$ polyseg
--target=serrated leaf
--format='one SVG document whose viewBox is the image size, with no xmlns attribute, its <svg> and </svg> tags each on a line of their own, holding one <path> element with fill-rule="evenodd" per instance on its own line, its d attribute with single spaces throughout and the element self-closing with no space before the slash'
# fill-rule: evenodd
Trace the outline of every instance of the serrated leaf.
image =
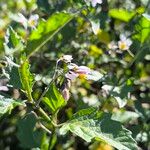
<svg viewBox="0 0 150 150">
<path fill-rule="evenodd" d="M 118 19 L 125 22 L 129 22 L 133 17 L 135 14 L 135 12 L 134 11 L 130 12 L 124 9 L 112 9 L 110 10 L 109 11 L 109 15 L 113 18 Z"/>
<path fill-rule="evenodd" d="M 6 113 L 11 113 L 12 109 L 13 109 L 17 106 L 25 104 L 24 103 L 14 100 L 10 98 L 5 98 L 4 96 L 0 95 L 0 117 L 1 117 Z"/>
<path fill-rule="evenodd" d="M 136 120 L 139 116 L 139 114 L 135 112 L 129 111 L 119 110 L 115 112 L 114 112 L 112 116 L 112 119 L 123 123 L 128 123 L 130 121 Z"/>
<path fill-rule="evenodd" d="M 9 27 L 6 32 L 4 47 L 5 49 L 5 54 L 8 55 L 12 55 L 14 52 L 21 51 L 24 49 L 23 41 L 21 37 L 14 31 L 12 27 Z"/>
<path fill-rule="evenodd" d="M 97 139 L 107 143 L 112 146 L 118 149 L 119 150 L 137 150 L 136 142 L 134 140 L 131 136 L 131 132 L 123 127 L 122 126 L 119 122 L 112 120 L 110 115 L 106 113 L 100 112 L 93 108 L 88 108 L 90 109 L 85 109 L 81 110 L 74 115 L 72 119 L 65 123 L 60 129 L 60 134 L 66 134 L 66 132 L 70 131 L 83 139 L 88 142 L 90 142 L 94 139 Z"/>
<path fill-rule="evenodd" d="M 17 123 L 18 129 L 17 135 L 19 142 L 20 140 L 21 147 L 26 148 L 35 148 L 40 147 L 40 143 L 42 139 L 42 135 L 43 135 L 42 131 L 39 131 L 35 130 L 35 125 L 37 121 L 37 120 L 34 114 L 32 113 L 29 114 L 23 118 L 24 119 L 19 120 L 18 125 Z"/>
<path fill-rule="evenodd" d="M 30 55 L 34 52 L 37 51 L 46 43 L 62 28 L 73 18 L 73 15 L 68 13 L 60 12 L 61 13 L 56 13 L 51 16 L 47 21 L 43 21 L 43 19 L 39 24 L 36 30 L 33 30 L 31 34 L 27 43 L 27 46 L 25 52 L 28 54 L 26 55 Z"/>
<path fill-rule="evenodd" d="M 32 73 L 31 75 L 30 69 L 30 65 L 28 59 L 27 60 L 25 56 L 22 56 L 21 60 L 22 64 L 20 65 L 19 72 L 22 85 L 23 90 L 25 91 L 29 100 L 32 101 L 32 95 L 31 97 L 33 83 L 34 79 L 34 77 Z"/>
<path fill-rule="evenodd" d="M 66 103 L 66 102 L 63 97 L 58 90 L 54 84 L 52 84 L 49 89 L 47 93 L 43 99 L 43 101 L 47 108 L 54 113 L 55 112 L 60 108 L 64 106 Z"/>
</svg>

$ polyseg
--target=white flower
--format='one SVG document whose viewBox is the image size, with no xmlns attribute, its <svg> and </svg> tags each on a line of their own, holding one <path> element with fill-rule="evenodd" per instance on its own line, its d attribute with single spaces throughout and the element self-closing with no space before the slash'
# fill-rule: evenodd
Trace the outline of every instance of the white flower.
<svg viewBox="0 0 150 150">
<path fill-rule="evenodd" d="M 93 7 L 96 7 L 97 4 L 101 4 L 102 2 L 102 0 L 92 0 L 91 3 Z"/>
<path fill-rule="evenodd" d="M 118 41 L 118 46 L 120 50 L 128 50 L 132 43 L 132 41 L 130 39 L 125 37 L 124 35 L 120 35 L 120 41 Z"/>
<path fill-rule="evenodd" d="M 28 20 L 23 14 L 19 13 L 17 15 L 12 17 L 12 19 L 13 19 L 17 22 L 23 25 L 24 28 L 27 29 L 27 27 L 31 27 L 31 28 L 35 29 L 36 25 L 37 27 L 39 16 L 36 14 L 30 16 Z"/>
<path fill-rule="evenodd" d="M 37 25 L 38 23 L 39 16 L 36 14 L 32 15 L 31 15 L 28 20 L 28 26 L 29 26 L 34 29 Z"/>
<path fill-rule="evenodd" d="M 108 48 L 112 50 L 116 50 L 118 48 L 117 44 L 113 41 L 112 41 L 108 44 Z"/>
</svg>

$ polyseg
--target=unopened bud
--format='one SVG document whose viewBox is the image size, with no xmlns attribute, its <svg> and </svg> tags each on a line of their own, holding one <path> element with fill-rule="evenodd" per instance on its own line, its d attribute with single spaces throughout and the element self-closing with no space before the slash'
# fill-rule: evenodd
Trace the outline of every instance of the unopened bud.
<svg viewBox="0 0 150 150">
<path fill-rule="evenodd" d="M 61 57 L 61 61 L 62 60 L 67 63 L 71 63 L 72 59 L 73 59 L 71 55 L 65 55 Z"/>
<path fill-rule="evenodd" d="M 67 79 L 65 84 L 67 89 L 69 89 L 71 86 L 71 81 L 68 79 Z"/>
<path fill-rule="evenodd" d="M 69 90 L 66 88 L 62 91 L 62 94 L 65 100 L 69 100 L 70 96 Z"/>
</svg>

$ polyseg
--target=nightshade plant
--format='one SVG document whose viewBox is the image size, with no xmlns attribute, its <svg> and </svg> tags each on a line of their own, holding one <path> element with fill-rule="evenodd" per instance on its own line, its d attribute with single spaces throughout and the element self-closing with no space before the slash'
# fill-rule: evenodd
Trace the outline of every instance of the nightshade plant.
<svg viewBox="0 0 150 150">
<path fill-rule="evenodd" d="M 0 54 L 1 58 L 0 63 L 1 74 L 0 83 L 0 149 L 39 149 L 43 150 L 60 149 L 79 149 L 102 150 L 136 150 L 140 149 L 147 150 L 150 145 L 149 141 L 150 135 L 149 118 L 150 112 L 149 97 L 150 99 L 149 90 L 150 87 L 149 78 L 150 43 L 150 20 L 149 9 L 150 1 L 130 1 L 124 2 L 104 0 L 76 0 L 63 1 L 43 0 L 32 1 L 24 0 L 11 2 L 11 0 L 6 1 L 0 2 L 0 12 L 2 12 L 2 27 L 0 30 Z"/>
</svg>

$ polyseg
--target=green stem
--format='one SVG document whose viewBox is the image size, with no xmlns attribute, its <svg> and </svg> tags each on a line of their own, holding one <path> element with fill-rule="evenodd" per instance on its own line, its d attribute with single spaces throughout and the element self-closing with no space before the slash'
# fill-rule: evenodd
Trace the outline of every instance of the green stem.
<svg viewBox="0 0 150 150">
<path fill-rule="evenodd" d="M 37 110 L 40 115 L 48 122 L 52 122 L 52 120 L 46 113 L 43 109 L 39 107 Z"/>
<path fill-rule="evenodd" d="M 56 132 L 56 128 L 53 128 L 51 137 L 50 137 L 48 150 L 52 150 L 57 140 Z"/>
<path fill-rule="evenodd" d="M 51 135 L 52 133 L 50 130 L 41 123 L 40 122 L 40 127 L 44 130 Z"/>
<path fill-rule="evenodd" d="M 40 113 L 38 114 L 44 118 L 45 121 L 46 119 L 46 122 L 50 123 L 55 127 L 60 127 L 64 124 L 63 123 L 61 124 L 57 124 L 56 119 L 57 121 L 56 116 L 57 115 L 53 115 L 56 117 L 49 117 L 44 110 L 40 107 L 36 107 L 37 113 Z"/>
<path fill-rule="evenodd" d="M 49 146 L 48 150 L 52 150 L 56 142 L 57 137 L 56 134 L 56 127 L 58 126 L 53 126 L 52 133 L 49 143 Z M 60 110 L 56 111 L 52 116 L 52 119 L 54 124 L 57 125 L 57 115 L 59 111 Z"/>
<path fill-rule="evenodd" d="M 33 99 L 30 91 L 27 91 L 26 94 L 28 98 L 29 101 L 32 102 L 33 102 Z"/>
<path fill-rule="evenodd" d="M 57 60 L 55 68 L 55 71 L 51 81 L 42 94 L 36 104 L 36 107 L 38 107 L 43 98 L 49 89 L 51 85 L 54 81 L 56 79 L 56 75 L 59 61 L 61 61 L 59 60 L 61 59 Z"/>
</svg>

